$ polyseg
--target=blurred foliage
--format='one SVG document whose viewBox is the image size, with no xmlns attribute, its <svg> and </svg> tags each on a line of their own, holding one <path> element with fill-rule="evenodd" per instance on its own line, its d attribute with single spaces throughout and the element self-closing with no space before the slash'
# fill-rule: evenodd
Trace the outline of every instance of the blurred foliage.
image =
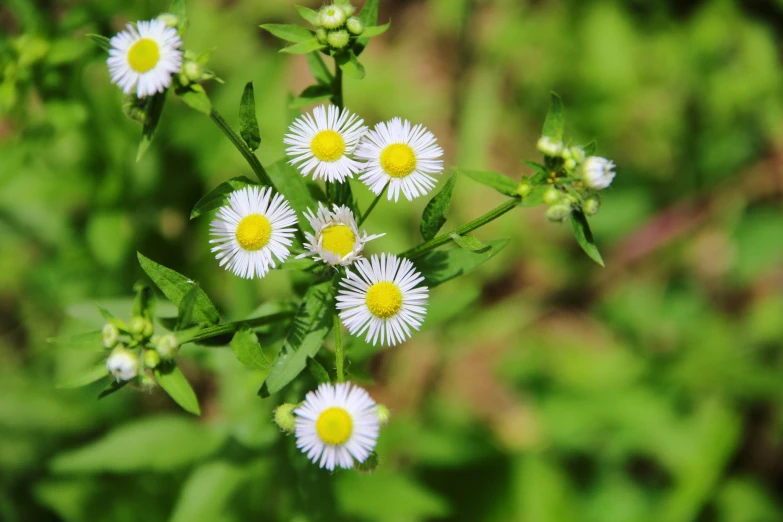
<svg viewBox="0 0 783 522">
<path fill-rule="evenodd" d="M 157 138 L 141 162 L 134 163 L 140 128 L 122 115 L 120 90 L 110 85 L 102 52 L 84 36 L 89 33 L 112 35 L 128 21 L 153 17 L 167 6 L 154 0 L 5 0 L 0 7 L 0 403 L 0 520 L 116 521 L 365 520 L 764 522 L 782 520 L 783 446 L 783 256 L 781 199 L 783 148 L 783 72 L 780 62 L 783 4 L 774 0 L 653 1 L 383 0 L 381 17 L 393 24 L 364 54 L 367 78 L 347 82 L 346 103 L 372 123 L 395 115 L 423 122 L 438 135 L 452 165 L 502 171 L 517 180 L 534 148 L 551 89 L 561 93 L 568 111 L 569 131 L 579 143 L 597 136 L 599 153 L 616 161 L 619 174 L 592 224 L 608 268 L 600 269 L 579 252 L 567 228 L 547 224 L 542 211 L 515 211 L 476 234 L 481 240 L 510 236 L 509 246 L 481 270 L 434 291 L 425 330 L 404 346 L 377 354 L 355 340 L 348 348 L 355 375 L 370 384 L 371 394 L 393 411 L 379 444 L 381 465 L 375 474 L 326 473 L 313 467 L 270 422 L 275 403 L 302 398 L 303 388 L 264 401 L 255 395 L 264 374 L 245 369 L 227 348 L 184 348 L 184 371 L 195 384 L 204 415 L 196 421 L 159 391 L 95 398 L 100 389 L 54 390 L 54 382 L 90 364 L 89 356 L 45 344 L 46 337 L 101 325 L 94 302 L 127 316 L 133 283 L 143 277 L 133 253 L 137 250 L 199 281 L 229 319 L 243 317 L 270 298 L 286 298 L 293 291 L 278 273 L 251 283 L 219 270 L 206 245 L 207 219 L 187 221 L 192 204 L 221 181 L 249 173 L 242 159 L 206 117 L 176 102 L 166 106 Z M 214 104 L 236 124 L 244 84 L 255 82 L 264 164 L 283 156 L 282 134 L 293 117 L 285 98 L 310 83 L 305 59 L 278 55 L 278 42 L 257 27 L 262 23 L 295 23 L 294 1 L 189 0 L 188 49 L 215 50 L 210 64 L 227 84 L 207 86 Z M 386 231 L 384 251 L 410 248 L 419 236 L 414 222 L 425 202 L 380 205 L 366 225 L 371 233 Z M 463 177 L 457 182 L 448 229 L 492 207 L 501 197 Z M 371 196 L 357 184 L 353 190 L 365 207 Z"/>
</svg>

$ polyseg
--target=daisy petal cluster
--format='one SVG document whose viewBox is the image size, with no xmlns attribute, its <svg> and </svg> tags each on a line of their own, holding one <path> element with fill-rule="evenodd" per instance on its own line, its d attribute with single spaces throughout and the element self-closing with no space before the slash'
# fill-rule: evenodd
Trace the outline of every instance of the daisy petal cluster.
<svg viewBox="0 0 783 522">
<path fill-rule="evenodd" d="M 314 233 L 305 232 L 306 241 L 304 245 L 308 251 L 296 257 L 301 258 L 311 256 L 333 266 L 337 265 L 348 266 L 361 256 L 365 243 L 374 239 L 381 237 L 386 234 L 369 235 L 365 232 L 360 233 L 352 211 L 348 207 L 335 205 L 331 211 L 320 203 L 315 213 L 308 209 L 305 215 Z"/>
</svg>

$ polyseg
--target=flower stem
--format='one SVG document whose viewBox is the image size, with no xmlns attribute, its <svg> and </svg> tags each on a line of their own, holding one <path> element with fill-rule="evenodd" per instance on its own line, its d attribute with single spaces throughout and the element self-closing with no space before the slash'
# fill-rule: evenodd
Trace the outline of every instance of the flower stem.
<svg viewBox="0 0 783 522">
<path fill-rule="evenodd" d="M 251 327 L 256 327 L 275 323 L 293 317 L 295 313 L 293 310 L 289 312 L 282 312 L 257 318 L 217 325 L 205 328 L 197 332 L 194 336 L 190 338 L 185 342 L 196 342 L 206 340 L 217 336 L 236 332 L 243 326 Z"/>
<path fill-rule="evenodd" d="M 248 147 L 244 141 L 220 114 L 213 107 L 210 112 L 210 117 L 229 139 L 246 160 L 257 177 L 262 184 L 275 188 L 273 183 L 262 165 L 252 150 Z"/>
<path fill-rule="evenodd" d="M 332 103 L 336 106 L 341 110 L 342 110 L 344 106 L 343 95 L 343 74 L 342 70 L 339 66 L 335 59 L 335 72 L 333 86 L 333 90 Z"/>
<path fill-rule="evenodd" d="M 385 194 L 387 186 L 386 188 L 385 186 L 381 193 L 379 193 L 371 203 L 364 214 L 360 218 L 358 222 L 357 226 L 361 226 L 366 220 L 377 204 L 381 198 Z"/>
<path fill-rule="evenodd" d="M 404 257 L 412 259 L 449 242 L 452 234 L 463 235 L 476 229 L 496 219 L 516 207 L 520 202 L 520 197 L 515 197 L 491 210 L 485 214 L 454 230 L 436 237 L 431 240 L 421 244 L 400 254 L 400 257 Z"/>
<path fill-rule="evenodd" d="M 336 365 L 337 381 L 340 383 L 345 382 L 344 365 L 345 355 L 341 339 L 341 325 L 339 316 L 336 312 L 333 316 L 333 327 L 335 335 L 335 351 Z"/>
</svg>

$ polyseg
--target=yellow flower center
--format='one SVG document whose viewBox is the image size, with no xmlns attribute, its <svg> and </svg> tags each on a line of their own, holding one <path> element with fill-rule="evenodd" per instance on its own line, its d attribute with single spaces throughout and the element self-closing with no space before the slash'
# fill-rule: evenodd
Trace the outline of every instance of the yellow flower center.
<svg viewBox="0 0 783 522">
<path fill-rule="evenodd" d="M 345 443 L 349 438 L 353 429 L 353 424 L 352 419 L 348 412 L 344 409 L 339 407 L 331 407 L 322 412 L 316 422 L 316 430 L 320 439 L 326 444 L 335 445 L 340 445 Z"/>
<path fill-rule="evenodd" d="M 147 38 L 143 38 L 133 44 L 128 53 L 128 61 L 131 68 L 139 73 L 144 73 L 154 68 L 160 58 L 159 48 L 157 43 L 151 39 Z"/>
<path fill-rule="evenodd" d="M 314 155 L 321 161 L 328 162 L 332 162 L 336 161 L 342 157 L 345 151 L 345 143 L 341 135 L 335 131 L 331 130 L 324 130 L 316 134 L 312 140 L 310 147 Z"/>
<path fill-rule="evenodd" d="M 341 257 L 341 258 L 352 252 L 355 244 L 356 237 L 351 228 L 345 225 L 332 225 L 322 230 L 321 235 L 323 248 Z"/>
<path fill-rule="evenodd" d="M 417 162 L 415 154 L 413 150 L 409 145 L 402 143 L 397 143 L 388 146 L 381 152 L 380 161 L 382 167 L 387 174 L 396 178 L 404 178 L 415 170 Z"/>
<path fill-rule="evenodd" d="M 250 251 L 255 251 L 260 249 L 267 245 L 270 239 L 272 230 L 269 220 L 264 216 L 257 214 L 251 214 L 242 219 L 239 224 L 236 231 L 236 238 L 241 247 L 245 250 Z"/>
<path fill-rule="evenodd" d="M 366 297 L 366 302 L 369 309 L 372 314 L 381 319 L 388 319 L 396 315 L 400 310 L 402 306 L 402 294 L 398 286 L 391 282 L 380 282 L 371 286 L 368 291 Z"/>
</svg>

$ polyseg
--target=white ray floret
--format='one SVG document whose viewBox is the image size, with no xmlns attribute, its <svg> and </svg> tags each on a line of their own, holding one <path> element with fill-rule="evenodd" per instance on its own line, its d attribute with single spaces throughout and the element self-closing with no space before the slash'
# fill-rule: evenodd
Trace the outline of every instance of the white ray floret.
<svg viewBox="0 0 783 522">
<path fill-rule="evenodd" d="M 332 211 L 319 202 L 317 212 L 308 209 L 305 214 L 314 233 L 305 232 L 306 241 L 304 246 L 308 251 L 296 257 L 301 258 L 311 256 L 333 266 L 338 265 L 347 266 L 362 257 L 362 253 L 365 243 L 374 239 L 381 237 L 386 234 L 369 235 L 365 232 L 360 233 L 355 219 L 351 210 L 345 206 L 334 205 Z"/>
<path fill-rule="evenodd" d="M 611 185 L 616 173 L 614 172 L 615 164 L 606 158 L 594 156 L 589 156 L 582 165 L 582 176 L 588 187 L 597 190 L 601 190 L 606 188 Z"/>
<path fill-rule="evenodd" d="M 337 296 L 337 307 L 341 321 L 351 334 L 359 336 L 364 335 L 366 341 L 375 344 L 380 340 L 380 345 L 393 346 L 410 338 L 413 330 L 418 330 L 426 314 L 426 306 L 429 288 L 419 285 L 424 279 L 409 260 L 400 258 L 391 254 L 383 254 L 369 259 L 360 259 L 355 262 L 351 270 L 346 270 L 346 277 L 341 280 Z"/>
<path fill-rule="evenodd" d="M 288 147 L 285 154 L 292 159 L 288 162 L 297 167 L 305 177 L 312 173 L 313 179 L 323 179 L 330 182 L 342 182 L 361 171 L 362 165 L 351 157 L 359 141 L 368 128 L 363 125 L 363 120 L 346 109 L 341 110 L 334 106 L 319 106 L 314 109 L 312 113 L 301 116 L 292 123 L 283 141 Z"/>
<path fill-rule="evenodd" d="M 216 244 L 211 250 L 217 253 L 216 257 L 226 269 L 243 278 L 264 277 L 270 269 L 276 267 L 275 258 L 282 263 L 288 256 L 297 221 L 295 213 L 285 199 L 279 194 L 273 194 L 272 188 L 249 186 L 231 193 L 228 199 L 228 205 L 221 207 L 211 225 L 210 234 L 214 238 L 209 241 Z"/>
<path fill-rule="evenodd" d="M 388 122 L 382 122 L 366 133 L 359 145 L 355 155 L 357 159 L 367 161 L 360 179 L 376 194 L 380 194 L 388 184 L 388 200 L 398 201 L 401 191 L 409 201 L 421 196 L 433 189 L 437 181 L 434 176 L 442 173 L 443 169 L 443 150 L 437 143 L 435 136 L 422 125 L 417 125 L 412 128 L 410 121 L 394 118 Z"/>
<path fill-rule="evenodd" d="M 171 85 L 172 75 L 179 73 L 182 66 L 183 54 L 180 49 L 182 41 L 176 29 L 168 26 L 161 20 L 152 20 L 148 21 L 138 21 L 135 26 L 128 24 L 127 29 L 114 36 L 110 41 L 109 57 L 107 62 L 112 82 L 120 87 L 126 95 L 135 91 L 138 98 L 150 96 L 164 91 Z"/>
<path fill-rule="evenodd" d="M 365 390 L 349 383 L 332 384 L 323 382 L 315 392 L 309 392 L 300 406 L 294 410 L 296 445 L 313 462 L 331 471 L 336 467 L 347 469 L 353 468 L 354 461 L 362 463 L 369 457 L 375 447 L 380 427 L 376 404 Z"/>
</svg>

